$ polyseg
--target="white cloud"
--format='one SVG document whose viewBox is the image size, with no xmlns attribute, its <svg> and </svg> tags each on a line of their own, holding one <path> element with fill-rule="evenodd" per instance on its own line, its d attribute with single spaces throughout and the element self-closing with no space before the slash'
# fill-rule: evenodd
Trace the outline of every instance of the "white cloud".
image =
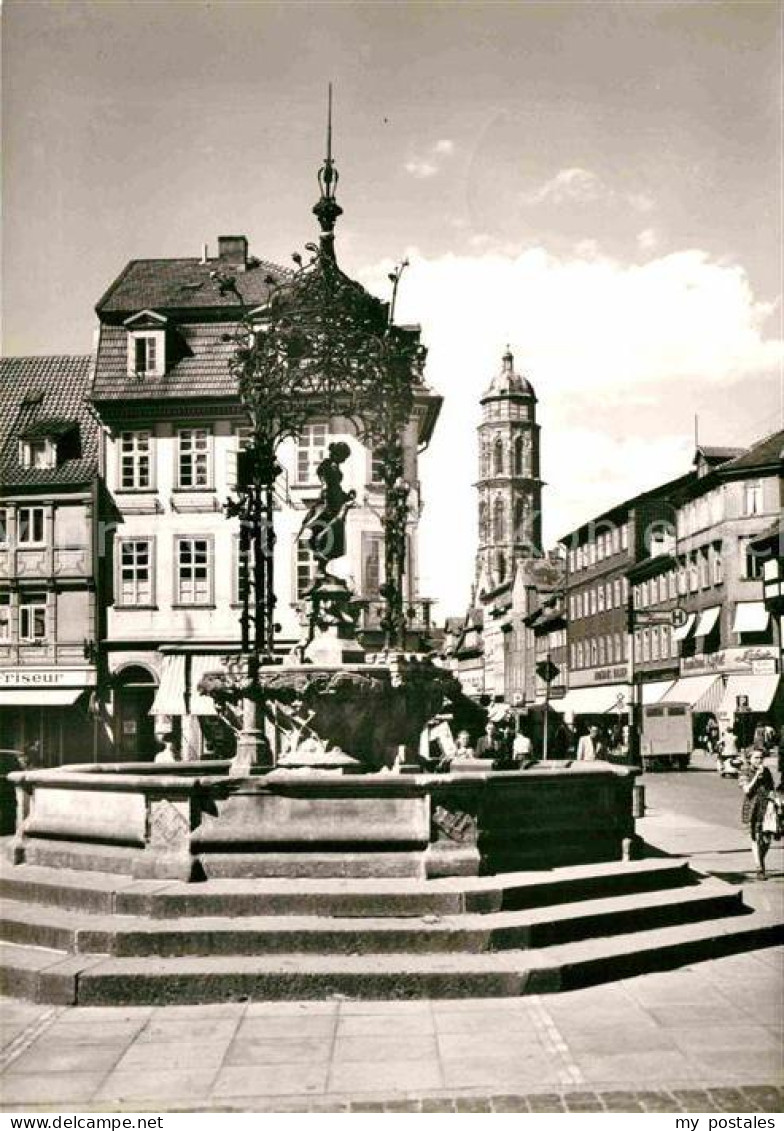
<svg viewBox="0 0 784 1131">
<path fill-rule="evenodd" d="M 650 195 L 641 192 L 629 193 L 620 191 L 609 185 L 596 173 L 580 167 L 570 167 L 559 171 L 551 178 L 536 188 L 520 194 L 520 200 L 524 205 L 533 206 L 548 203 L 559 205 L 571 203 L 587 203 L 600 201 L 625 204 L 637 211 L 648 213 L 654 209 L 655 201 Z"/>
<path fill-rule="evenodd" d="M 652 228 L 646 228 L 639 232 L 637 236 L 637 243 L 639 248 L 644 251 L 649 251 L 655 248 L 658 243 L 658 237 L 656 231 Z"/>
<path fill-rule="evenodd" d="M 418 179 L 425 179 L 433 177 L 440 171 L 443 164 L 443 159 L 451 157 L 455 151 L 455 146 L 453 141 L 449 139 L 439 139 L 429 147 L 423 156 L 417 155 L 413 157 L 403 165 L 406 172 Z"/>
<path fill-rule="evenodd" d="M 404 167 L 407 172 L 418 179 L 425 179 L 435 176 L 438 171 L 438 166 L 431 162 L 420 160 L 413 160 L 406 162 Z"/>
<path fill-rule="evenodd" d="M 715 398 L 731 382 L 778 372 L 784 363 L 784 343 L 765 335 L 764 324 L 775 306 L 756 300 L 742 267 L 715 261 L 699 250 L 683 251 L 637 265 L 597 255 L 589 260 L 554 256 L 543 248 L 530 248 L 523 253 L 506 256 L 488 251 L 428 259 L 412 248 L 406 254 L 410 262 L 397 301 L 400 322 L 420 322 L 429 353 L 426 377 L 445 398 L 442 416 L 421 467 L 426 508 L 421 530 L 423 589 L 443 600 L 440 613 L 459 611 L 468 598 L 475 551 L 476 428 L 480 396 L 500 366 L 505 343 L 511 342 L 518 370 L 529 376 L 539 396 L 539 419 L 543 426 L 546 538 L 552 540 L 613 503 L 688 470 L 691 426 L 678 402 L 678 384 L 686 380 L 704 388 L 704 398 Z M 391 263 L 381 263 L 363 273 L 365 284 L 385 295 Z M 574 406 L 580 403 L 587 419 L 576 428 Z"/>
</svg>

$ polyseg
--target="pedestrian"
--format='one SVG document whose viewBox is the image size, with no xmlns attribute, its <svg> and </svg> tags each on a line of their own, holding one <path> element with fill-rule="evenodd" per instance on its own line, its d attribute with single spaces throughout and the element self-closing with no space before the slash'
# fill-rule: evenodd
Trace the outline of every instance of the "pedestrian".
<svg viewBox="0 0 784 1131">
<path fill-rule="evenodd" d="M 717 771 L 721 777 L 737 776 L 738 766 L 738 748 L 734 728 L 730 726 L 725 729 L 717 753 Z"/>
<path fill-rule="evenodd" d="M 606 747 L 604 743 L 601 739 L 598 726 L 591 725 L 586 735 L 581 736 L 578 743 L 576 756 L 577 760 L 591 761 L 596 760 L 602 760 L 606 758 Z"/>
<path fill-rule="evenodd" d="M 512 745 L 512 761 L 518 765 L 531 758 L 533 749 L 530 737 L 521 729 L 515 736 Z"/>
<path fill-rule="evenodd" d="M 484 734 L 478 740 L 476 750 L 477 757 L 483 759 L 495 759 L 503 755 L 503 750 L 501 737 L 495 723 L 489 720 L 486 725 Z"/>
<path fill-rule="evenodd" d="M 750 754 L 748 775 L 744 775 L 741 784 L 744 794 L 741 816 L 743 823 L 749 827 L 752 844 L 752 852 L 757 868 L 757 880 L 766 880 L 765 860 L 773 834 L 763 828 L 768 802 L 774 797 L 774 783 L 772 774 L 764 764 L 764 751 L 754 748 Z"/>
</svg>

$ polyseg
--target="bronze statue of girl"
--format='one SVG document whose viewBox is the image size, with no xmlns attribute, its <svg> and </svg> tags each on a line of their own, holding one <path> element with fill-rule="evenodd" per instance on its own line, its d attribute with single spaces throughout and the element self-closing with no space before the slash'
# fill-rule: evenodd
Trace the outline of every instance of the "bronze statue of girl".
<svg viewBox="0 0 784 1131">
<path fill-rule="evenodd" d="M 329 454 L 318 466 L 316 472 L 322 486 L 320 497 L 310 508 L 303 521 L 299 536 L 309 531 L 308 545 L 317 563 L 317 579 L 327 576 L 327 563 L 346 554 L 345 521 L 346 512 L 355 503 L 356 493 L 353 489 L 345 493 L 342 486 L 343 474 L 340 466 L 350 456 L 350 448 L 347 443 L 339 441 L 329 445 Z"/>
</svg>

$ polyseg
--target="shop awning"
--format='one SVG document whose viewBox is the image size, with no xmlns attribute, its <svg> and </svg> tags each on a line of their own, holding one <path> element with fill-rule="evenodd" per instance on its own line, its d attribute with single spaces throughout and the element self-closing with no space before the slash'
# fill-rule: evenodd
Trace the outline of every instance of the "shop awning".
<svg viewBox="0 0 784 1131">
<path fill-rule="evenodd" d="M 694 633 L 695 637 L 701 637 L 708 636 L 715 626 L 718 620 L 720 613 L 720 606 L 714 606 L 701 611 L 699 617 Z"/>
<path fill-rule="evenodd" d="M 48 707 L 73 705 L 84 692 L 85 688 L 48 689 L 41 688 L 37 689 L 0 689 L 0 707 L 13 706 L 23 706 L 30 707 L 35 706 Z"/>
<path fill-rule="evenodd" d="M 197 688 L 203 676 L 208 672 L 221 671 L 223 667 L 221 656 L 215 655 L 194 654 L 190 658 L 190 678 L 189 687 L 190 691 L 189 704 L 191 715 L 208 716 L 215 716 L 216 710 L 212 698 L 198 693 Z"/>
<path fill-rule="evenodd" d="M 185 687 L 185 656 L 181 654 L 173 654 L 164 656 L 161 681 L 149 713 L 153 715 L 182 715 L 186 714 L 184 697 Z"/>
<path fill-rule="evenodd" d="M 779 684 L 779 676 L 775 674 L 739 674 L 729 676 L 720 707 L 720 712 L 731 715 L 735 712 L 737 704 L 737 696 L 748 696 L 749 711 L 763 713 L 769 710 Z"/>
<path fill-rule="evenodd" d="M 643 705 L 651 705 L 659 702 L 667 692 L 667 691 L 673 687 L 674 680 L 655 681 L 641 685 L 641 701 Z"/>
<path fill-rule="evenodd" d="M 763 632 L 767 629 L 770 613 L 766 610 L 763 602 L 741 602 L 736 605 L 732 631 L 738 633 L 748 633 Z"/>
<path fill-rule="evenodd" d="M 678 679 L 670 689 L 662 697 L 661 702 L 684 702 L 690 705 L 695 712 L 713 712 L 717 710 L 723 694 L 724 684 L 721 676 L 713 675 L 703 675 Z"/>
<path fill-rule="evenodd" d="M 684 624 L 678 627 L 673 629 L 672 635 L 675 640 L 681 641 L 687 638 L 695 623 L 696 617 L 694 613 L 689 613 Z"/>
<path fill-rule="evenodd" d="M 586 714 L 602 714 L 610 712 L 626 710 L 631 700 L 631 688 L 625 684 L 618 684 L 569 690 L 562 699 L 550 701 L 550 707 L 560 713 L 575 715 Z"/>
</svg>

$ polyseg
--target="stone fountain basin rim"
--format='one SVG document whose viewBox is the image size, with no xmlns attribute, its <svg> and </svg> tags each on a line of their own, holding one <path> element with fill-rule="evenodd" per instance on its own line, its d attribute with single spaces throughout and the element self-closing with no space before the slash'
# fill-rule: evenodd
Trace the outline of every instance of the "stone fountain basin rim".
<svg viewBox="0 0 784 1131">
<path fill-rule="evenodd" d="M 394 774 L 386 772 L 344 775 L 333 773 L 309 773 L 279 769 L 231 779 L 228 775 L 229 762 L 163 764 L 139 763 L 74 764 L 67 767 L 17 771 L 8 775 L 10 781 L 21 787 L 39 785 L 54 788 L 153 792 L 160 791 L 186 793 L 221 787 L 235 792 L 243 788 L 264 789 L 267 783 L 271 789 L 306 787 L 326 788 L 333 793 L 367 792 L 371 789 L 392 793 L 413 793 L 431 791 L 445 785 L 467 785 L 490 781 L 530 781 L 551 779 L 563 776 L 570 778 L 603 776 L 609 778 L 634 779 L 640 774 L 640 769 L 601 762 L 552 762 L 522 770 L 497 771 L 492 769 L 460 772 L 455 774 Z"/>
</svg>

